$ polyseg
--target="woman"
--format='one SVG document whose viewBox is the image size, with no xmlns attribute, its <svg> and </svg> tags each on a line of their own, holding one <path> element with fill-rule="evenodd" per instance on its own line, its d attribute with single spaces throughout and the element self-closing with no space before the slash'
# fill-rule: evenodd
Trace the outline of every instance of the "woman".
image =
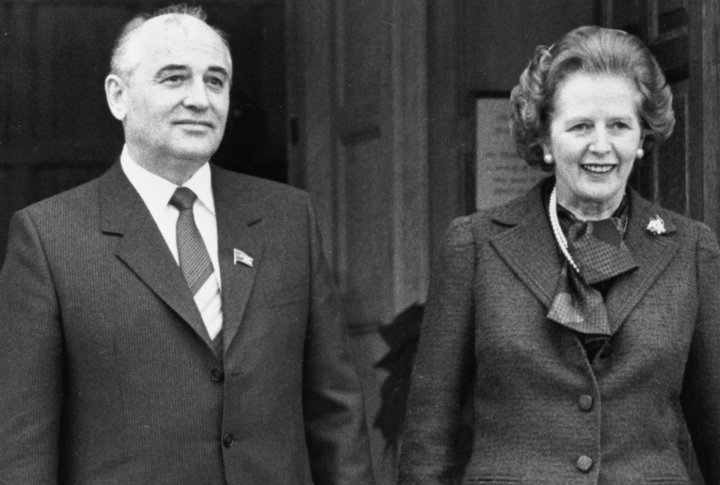
<svg viewBox="0 0 720 485">
<path fill-rule="evenodd" d="M 455 220 L 450 227 L 429 296 L 411 388 L 400 465 L 400 483 L 489 483 L 566 484 L 589 483 L 628 484 L 690 484 L 681 444 L 687 423 L 706 484 L 720 484 L 720 252 L 714 234 L 705 226 L 647 202 L 626 185 L 636 159 L 670 135 L 674 122 L 671 92 L 654 58 L 637 38 L 620 31 L 583 26 L 567 34 L 551 48 L 539 47 L 512 93 L 512 128 L 519 153 L 532 165 L 543 164 L 555 173 L 521 198 L 506 205 Z M 463 407 L 470 412 L 470 443 L 463 447 L 460 435 Z"/>
</svg>

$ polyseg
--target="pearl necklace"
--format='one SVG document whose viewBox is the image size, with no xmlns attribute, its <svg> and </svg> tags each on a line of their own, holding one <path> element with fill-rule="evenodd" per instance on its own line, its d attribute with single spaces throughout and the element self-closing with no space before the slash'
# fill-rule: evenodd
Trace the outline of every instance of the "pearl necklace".
<svg viewBox="0 0 720 485">
<path fill-rule="evenodd" d="M 554 187 L 549 199 L 549 209 L 548 209 L 551 225 L 555 239 L 567 261 L 575 270 L 579 275 L 580 272 L 578 267 L 574 261 L 568 250 L 568 245 L 566 237 L 562 230 L 558 219 L 557 210 L 557 204 L 556 187 Z"/>
</svg>

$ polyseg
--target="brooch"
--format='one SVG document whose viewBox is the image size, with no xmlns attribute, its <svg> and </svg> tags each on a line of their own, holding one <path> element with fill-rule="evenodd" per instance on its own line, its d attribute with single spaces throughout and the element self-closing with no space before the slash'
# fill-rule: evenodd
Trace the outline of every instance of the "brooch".
<svg viewBox="0 0 720 485">
<path fill-rule="evenodd" d="M 651 233 L 655 235 L 660 235 L 666 232 L 665 224 L 662 218 L 658 215 L 657 215 L 650 219 L 646 229 Z"/>
</svg>

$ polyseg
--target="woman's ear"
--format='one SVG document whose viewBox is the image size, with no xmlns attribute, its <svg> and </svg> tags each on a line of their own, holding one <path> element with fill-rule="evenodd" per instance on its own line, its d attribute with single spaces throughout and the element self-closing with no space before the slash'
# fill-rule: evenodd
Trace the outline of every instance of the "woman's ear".
<svg viewBox="0 0 720 485">
<path fill-rule="evenodd" d="M 542 143 L 543 157 L 543 162 L 548 165 L 552 165 L 554 162 L 554 158 L 552 154 L 551 148 L 548 143 L 544 142 L 546 143 Z"/>
</svg>

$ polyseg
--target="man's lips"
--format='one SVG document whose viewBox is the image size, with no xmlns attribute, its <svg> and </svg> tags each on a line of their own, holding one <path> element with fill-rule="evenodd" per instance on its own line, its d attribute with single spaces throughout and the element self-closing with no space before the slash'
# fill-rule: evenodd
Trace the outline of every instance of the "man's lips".
<svg viewBox="0 0 720 485">
<path fill-rule="evenodd" d="M 214 124 L 212 122 L 203 120 L 178 120 L 173 123 L 177 125 L 192 126 L 200 126 L 210 128 L 214 128 Z"/>
</svg>

